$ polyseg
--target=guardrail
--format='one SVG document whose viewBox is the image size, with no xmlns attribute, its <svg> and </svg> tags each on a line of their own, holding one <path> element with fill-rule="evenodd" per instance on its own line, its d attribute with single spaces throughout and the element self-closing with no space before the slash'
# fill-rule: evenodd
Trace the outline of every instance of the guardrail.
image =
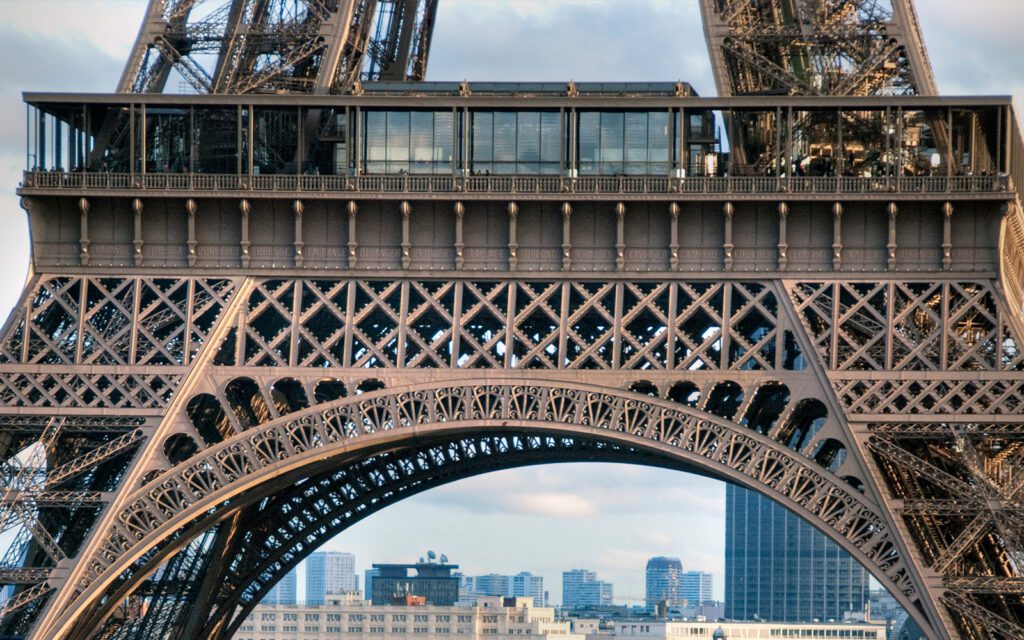
<svg viewBox="0 0 1024 640">
<path fill-rule="evenodd" d="M 847 195 L 892 193 L 909 194 L 985 194 L 1007 192 L 1024 181 L 1024 167 L 1015 165 L 1013 179 L 1009 175 L 862 177 L 790 177 L 756 176 L 671 178 L 662 176 L 587 176 L 572 178 L 556 176 L 507 176 L 395 175 L 331 176 L 203 174 L 153 174 L 24 172 L 22 187 L 34 189 L 117 191 L 122 190 L 165 192 L 286 192 L 431 194 L 581 194 L 585 195 L 690 194 L 754 195 L 785 194 L 840 194 Z"/>
</svg>

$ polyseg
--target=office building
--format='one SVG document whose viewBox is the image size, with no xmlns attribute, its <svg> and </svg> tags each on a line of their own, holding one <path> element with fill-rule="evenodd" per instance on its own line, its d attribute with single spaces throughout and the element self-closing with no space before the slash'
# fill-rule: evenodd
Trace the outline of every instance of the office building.
<svg viewBox="0 0 1024 640">
<path fill-rule="evenodd" d="M 543 576 L 533 574 L 529 572 L 520 572 L 512 577 L 512 596 L 517 597 L 524 597 L 531 598 L 535 607 L 547 607 L 546 595 Z"/>
<path fill-rule="evenodd" d="M 375 606 L 351 595 L 335 596 L 327 595 L 325 605 L 285 606 L 260 604 L 249 614 L 235 635 L 234 640 L 392 640 L 519 640 L 525 637 L 535 640 L 585 640 L 585 636 L 573 634 L 568 621 L 555 621 L 554 609 L 534 607 L 531 599 L 481 596 L 474 607 L 403 606 Z"/>
<path fill-rule="evenodd" d="M 682 597 L 681 592 L 683 571 L 681 561 L 677 558 L 660 556 L 649 559 L 646 566 L 646 607 L 650 612 L 663 603 L 667 608 L 674 608 L 682 605 Z"/>
<path fill-rule="evenodd" d="M 730 619 L 805 622 L 817 620 L 844 620 L 844 613 L 864 611 L 869 595 L 869 580 L 867 571 L 835 543 L 778 504 L 757 494 L 730 484 L 726 494 L 725 595 L 726 617 Z"/>
<path fill-rule="evenodd" d="M 353 554 L 340 552 L 316 552 L 311 554 L 306 562 L 306 584 L 305 601 L 309 604 L 323 604 L 325 596 L 329 594 L 339 594 L 357 591 L 357 582 L 355 572 L 355 558 Z"/>
<path fill-rule="evenodd" d="M 452 606 L 459 600 L 459 577 L 452 574 L 452 570 L 458 568 L 458 565 L 429 561 L 412 564 L 373 564 L 374 568 L 380 572 L 372 578 L 371 599 L 374 605 L 385 605 L 401 601 L 410 596 L 424 598 L 427 605 L 440 606 Z"/>
<path fill-rule="evenodd" d="M 696 571 L 687 571 L 682 574 L 681 591 L 681 599 L 686 603 L 690 605 L 698 605 L 713 600 L 713 576 L 711 573 Z"/>
<path fill-rule="evenodd" d="M 371 568 L 364 570 L 363 593 L 366 600 L 372 600 L 372 590 L 374 578 L 380 575 L 379 569 Z"/>
<path fill-rule="evenodd" d="M 492 574 L 481 576 L 460 576 L 460 593 L 468 598 L 475 596 L 489 596 L 528 597 L 533 599 L 534 606 L 541 607 L 546 606 L 543 576 L 533 574 L 529 572 L 521 572 L 514 575 Z"/>
<path fill-rule="evenodd" d="M 563 609 L 572 610 L 608 606 L 613 603 L 613 585 L 608 582 L 598 580 L 595 572 L 582 569 L 574 569 L 563 573 Z"/>
<path fill-rule="evenodd" d="M 297 602 L 297 569 L 293 568 L 276 584 L 271 588 L 261 602 L 262 604 L 287 605 L 295 605 Z"/>
</svg>

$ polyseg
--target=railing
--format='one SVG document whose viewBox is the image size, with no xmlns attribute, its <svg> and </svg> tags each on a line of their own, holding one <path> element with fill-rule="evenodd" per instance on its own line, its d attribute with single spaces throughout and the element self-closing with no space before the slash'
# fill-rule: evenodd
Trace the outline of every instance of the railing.
<svg viewBox="0 0 1024 640">
<path fill-rule="evenodd" d="M 33 189 L 129 190 L 162 192 L 284 192 L 432 194 L 498 194 L 667 195 L 671 194 L 750 195 L 787 194 L 802 195 L 825 194 L 863 195 L 890 193 L 913 194 L 986 194 L 1008 192 L 1024 182 L 1024 166 L 1014 166 L 1013 178 L 1007 175 L 864 177 L 794 177 L 752 176 L 672 178 L 661 176 L 585 176 L 572 178 L 556 176 L 473 176 L 464 178 L 450 175 L 364 175 L 360 176 L 193 174 L 153 174 L 25 172 L 22 187 Z"/>
</svg>

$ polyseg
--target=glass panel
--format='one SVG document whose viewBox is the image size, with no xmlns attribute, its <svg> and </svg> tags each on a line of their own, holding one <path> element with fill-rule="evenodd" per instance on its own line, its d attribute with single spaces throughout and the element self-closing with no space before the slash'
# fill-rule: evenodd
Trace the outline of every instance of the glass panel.
<svg viewBox="0 0 1024 640">
<path fill-rule="evenodd" d="M 195 109 L 195 161 L 194 170 L 200 173 L 235 174 L 239 167 L 238 145 L 238 112 L 236 107 L 217 109 Z"/>
<path fill-rule="evenodd" d="M 600 113 L 592 112 L 584 112 L 579 115 L 578 134 L 578 143 L 579 149 L 578 154 L 579 170 L 581 174 L 598 174 L 598 162 L 600 123 Z"/>
<path fill-rule="evenodd" d="M 518 114 L 517 151 L 517 159 L 518 163 L 517 174 L 538 174 L 540 170 L 540 112 L 523 112 Z"/>
<path fill-rule="evenodd" d="M 600 150 L 599 158 L 600 160 L 599 173 L 605 175 L 622 173 L 623 169 L 622 165 L 624 154 L 624 113 L 619 113 L 610 112 L 601 114 L 600 136 L 599 140 Z"/>
<path fill-rule="evenodd" d="M 561 113 L 545 112 L 541 114 L 541 137 L 540 141 L 541 173 L 557 175 L 560 171 L 561 137 Z"/>
<path fill-rule="evenodd" d="M 385 173 L 386 149 L 386 112 L 372 112 L 365 113 L 365 130 L 364 134 L 365 142 L 365 164 L 367 173 Z"/>
<path fill-rule="evenodd" d="M 516 113 L 498 112 L 494 114 L 494 172 L 500 174 L 511 174 L 515 172 L 516 149 Z"/>
<path fill-rule="evenodd" d="M 471 175 L 483 175 L 490 174 L 493 169 L 493 112 L 473 112 L 472 117 L 472 154 Z"/>
<path fill-rule="evenodd" d="M 146 109 L 146 171 L 150 173 L 185 173 L 191 168 L 190 151 L 190 109 L 155 107 L 151 106 Z"/>
<path fill-rule="evenodd" d="M 297 163 L 298 143 L 298 109 L 262 109 L 256 108 L 254 112 L 255 118 L 254 127 L 255 143 L 253 152 L 254 174 L 296 174 L 298 169 Z"/>
<path fill-rule="evenodd" d="M 395 173 L 407 171 L 410 157 L 410 112 L 387 112 L 387 160 L 386 169 L 387 173 Z"/>
</svg>

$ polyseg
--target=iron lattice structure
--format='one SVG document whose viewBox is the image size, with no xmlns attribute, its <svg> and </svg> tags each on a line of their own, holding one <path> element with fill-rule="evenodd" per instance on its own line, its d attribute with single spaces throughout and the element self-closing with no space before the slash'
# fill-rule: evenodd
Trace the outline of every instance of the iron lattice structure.
<svg viewBox="0 0 1024 640">
<path fill-rule="evenodd" d="M 348 91 L 364 80 L 422 80 L 425 75 L 431 37 L 437 10 L 437 0 L 151 0 L 145 19 L 119 85 L 120 92 L 148 93 L 165 91 L 168 81 L 178 80 L 181 89 L 194 93 L 236 94 L 255 93 L 327 93 Z"/>
<path fill-rule="evenodd" d="M 695 99 L 684 85 L 473 86 L 468 83 L 372 87 L 359 79 L 422 79 L 436 3 L 342 0 L 198 2 L 153 0 L 117 96 L 30 95 L 30 159 L 20 192 L 33 231 L 33 275 L 0 337 L 0 447 L 5 482 L 0 521 L 14 539 L 0 566 L 10 596 L 0 606 L 0 635 L 38 639 L 230 638 L 268 589 L 317 546 L 361 519 L 409 495 L 456 479 L 515 466 L 581 460 L 629 462 L 705 473 L 763 493 L 808 521 L 860 561 L 897 598 L 928 639 L 998 640 L 1024 637 L 1024 360 L 1021 310 L 1024 299 L 1024 219 L 1016 189 L 1024 180 L 1024 149 L 1008 99 L 937 99 L 910 2 L 705 2 L 703 7 L 721 100 Z M 643 133 L 643 145 L 588 156 L 594 125 Z M 525 141 L 508 160 L 475 140 L 500 117 Z M 160 96 L 175 77 L 198 93 L 249 95 Z M 726 121 L 733 157 L 719 156 L 715 119 Z"/>
<path fill-rule="evenodd" d="M 701 0 L 706 37 L 719 94 L 731 96 L 782 95 L 934 95 L 938 93 L 912 0 Z"/>
</svg>

